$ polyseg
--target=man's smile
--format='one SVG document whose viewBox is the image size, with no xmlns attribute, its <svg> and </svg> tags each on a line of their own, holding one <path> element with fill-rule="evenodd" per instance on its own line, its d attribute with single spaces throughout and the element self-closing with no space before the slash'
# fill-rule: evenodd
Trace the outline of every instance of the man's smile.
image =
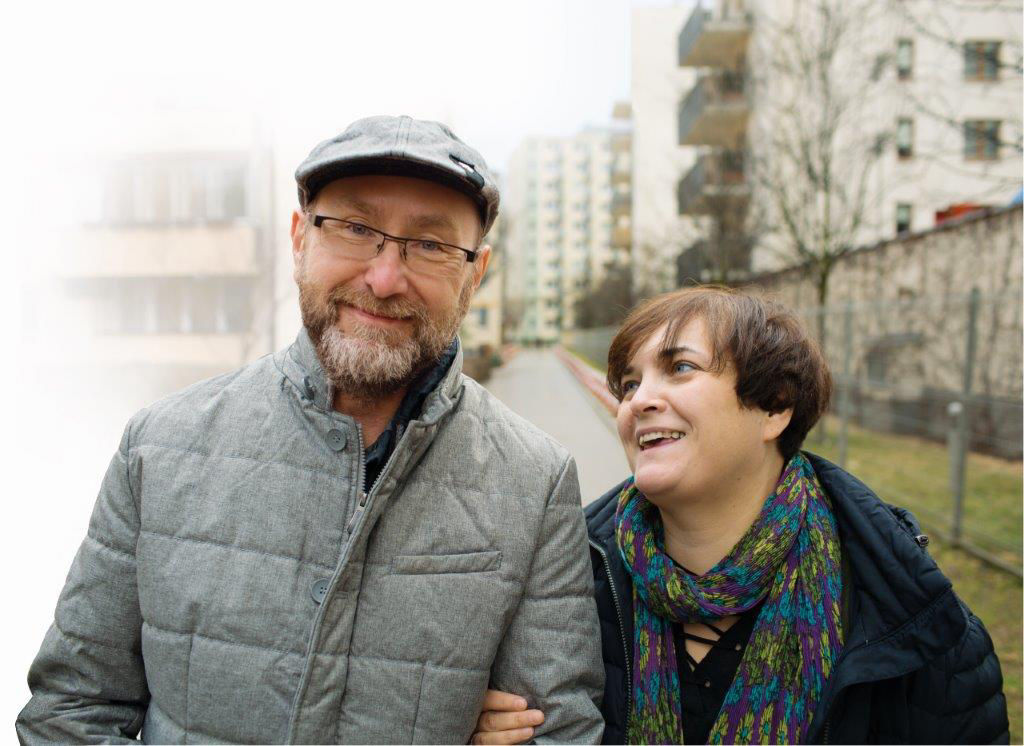
<svg viewBox="0 0 1024 746">
<path fill-rule="evenodd" d="M 411 317 L 398 318 L 379 315 L 372 312 L 349 305 L 339 305 L 339 318 L 342 313 L 346 312 L 363 323 L 368 323 L 388 327 L 393 327 L 409 323 L 412 321 Z"/>
</svg>

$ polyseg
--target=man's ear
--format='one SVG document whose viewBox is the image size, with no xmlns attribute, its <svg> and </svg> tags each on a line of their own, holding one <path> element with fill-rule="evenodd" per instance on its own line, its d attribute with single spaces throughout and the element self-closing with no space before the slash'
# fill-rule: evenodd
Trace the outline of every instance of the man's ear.
<svg viewBox="0 0 1024 746">
<path fill-rule="evenodd" d="M 793 413 L 793 408 L 791 407 L 781 411 L 772 413 L 766 413 L 763 426 L 763 438 L 765 442 L 770 442 L 778 439 L 790 423 Z"/>
<path fill-rule="evenodd" d="M 294 273 L 297 275 L 302 264 L 303 253 L 305 249 L 304 244 L 304 240 L 307 224 L 304 214 L 296 210 L 293 212 L 291 220 L 290 233 L 294 266 Z"/>
<path fill-rule="evenodd" d="M 474 277 L 474 292 L 480 285 L 484 276 L 491 257 L 492 247 L 488 244 L 484 244 L 478 251 L 475 261 L 471 264 Z"/>
</svg>

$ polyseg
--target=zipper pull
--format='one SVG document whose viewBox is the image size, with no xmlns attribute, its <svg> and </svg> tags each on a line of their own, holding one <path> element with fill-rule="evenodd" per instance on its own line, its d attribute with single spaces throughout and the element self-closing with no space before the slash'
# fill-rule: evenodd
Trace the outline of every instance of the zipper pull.
<svg viewBox="0 0 1024 746">
<path fill-rule="evenodd" d="M 365 492 L 361 492 L 359 498 L 356 508 L 349 522 L 346 527 L 346 534 L 350 536 L 360 516 L 365 508 L 368 498 L 368 494 Z"/>
</svg>

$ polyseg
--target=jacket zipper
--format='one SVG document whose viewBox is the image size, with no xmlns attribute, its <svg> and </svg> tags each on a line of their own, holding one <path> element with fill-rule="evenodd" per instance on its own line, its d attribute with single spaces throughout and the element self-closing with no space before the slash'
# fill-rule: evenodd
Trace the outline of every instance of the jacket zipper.
<svg viewBox="0 0 1024 746">
<path fill-rule="evenodd" d="M 822 743 L 827 745 L 829 742 L 829 737 L 831 722 L 830 718 L 826 720 L 824 727 Z"/>
<path fill-rule="evenodd" d="M 359 465 L 357 487 L 358 501 L 352 516 L 346 527 L 346 537 L 351 536 L 355 526 L 363 512 L 368 502 L 368 493 L 364 490 L 365 484 L 365 459 L 362 428 L 360 424 L 356 423 Z"/>
<path fill-rule="evenodd" d="M 604 569 L 612 591 L 612 597 L 618 620 L 620 636 L 623 646 L 625 664 L 627 676 L 626 689 L 626 709 L 627 721 L 631 706 L 631 690 L 632 682 L 630 649 L 625 637 L 623 619 L 616 588 L 607 555 L 603 548 L 588 537 L 588 542 L 602 557 Z"/>
<path fill-rule="evenodd" d="M 346 535 L 350 536 L 354 530 L 359 518 L 367 506 L 370 494 L 376 486 L 382 482 L 382 478 L 387 472 L 390 465 L 393 461 L 401 443 L 402 437 L 408 428 L 400 428 L 398 440 L 384 465 L 379 472 L 376 482 L 370 490 L 365 489 L 366 470 L 362 428 L 360 424 L 356 423 L 359 452 L 359 460 L 358 493 L 359 497 L 356 508 L 346 528 Z"/>
</svg>

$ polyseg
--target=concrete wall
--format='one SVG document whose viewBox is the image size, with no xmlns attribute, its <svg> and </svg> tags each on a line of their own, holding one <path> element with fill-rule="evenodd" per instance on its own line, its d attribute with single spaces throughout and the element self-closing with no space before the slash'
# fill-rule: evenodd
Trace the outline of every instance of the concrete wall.
<svg viewBox="0 0 1024 746">
<path fill-rule="evenodd" d="M 758 276 L 747 287 L 764 292 L 800 311 L 813 329 L 824 328 L 826 354 L 836 377 L 841 380 L 847 354 L 858 419 L 880 429 L 944 438 L 950 425 L 945 406 L 952 400 L 963 400 L 971 289 L 979 290 L 975 327 L 976 339 L 969 405 L 974 448 L 1017 459 L 1021 456 L 1022 336 L 1022 212 L 1018 206 L 980 213 L 957 222 L 853 251 L 838 262 L 832 271 L 825 311 L 819 311 L 816 284 L 799 268 Z"/>
</svg>

